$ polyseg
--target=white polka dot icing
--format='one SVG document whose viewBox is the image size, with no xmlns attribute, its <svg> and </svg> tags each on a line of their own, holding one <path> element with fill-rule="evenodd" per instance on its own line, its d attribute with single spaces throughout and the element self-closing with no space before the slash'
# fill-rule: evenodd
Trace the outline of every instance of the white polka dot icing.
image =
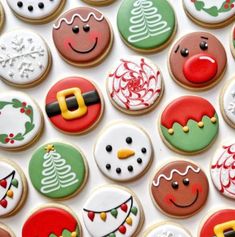
<svg viewBox="0 0 235 237">
<path fill-rule="evenodd" d="M 143 174 L 148 167 L 151 161 L 152 157 L 152 147 L 150 139 L 146 133 L 142 129 L 135 125 L 130 123 L 121 122 L 117 122 L 109 126 L 102 132 L 98 138 L 95 146 L 94 153 L 95 160 L 99 168 L 102 172 L 106 176 L 111 179 L 121 181 L 125 181 L 134 179 Z"/>
<path fill-rule="evenodd" d="M 234 2 L 233 0 L 215 0 L 217 1 L 211 0 L 183 0 L 184 6 L 189 14 L 194 18 L 202 22 L 212 24 L 218 24 L 228 20 L 233 17 L 234 17 L 235 13 L 235 9 Z"/>
<path fill-rule="evenodd" d="M 38 35 L 32 32 L 25 30 L 17 30 L 15 31 L 9 32 L 2 35 L 0 39 L 0 74 L 3 79 L 10 83 L 23 86 L 29 84 L 34 83 L 41 79 L 45 73 L 48 69 L 49 63 L 49 55 L 48 48 L 46 44 L 42 38 Z"/>
</svg>

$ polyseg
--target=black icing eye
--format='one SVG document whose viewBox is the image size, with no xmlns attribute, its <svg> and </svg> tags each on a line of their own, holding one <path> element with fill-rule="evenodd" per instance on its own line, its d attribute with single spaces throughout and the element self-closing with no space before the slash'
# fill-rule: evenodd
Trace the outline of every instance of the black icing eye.
<svg viewBox="0 0 235 237">
<path fill-rule="evenodd" d="M 133 166 L 129 165 L 131 166 L 128 166 L 128 171 L 131 172 L 133 171 Z"/>
<path fill-rule="evenodd" d="M 112 146 L 111 145 L 107 145 L 106 147 L 106 151 L 109 152 L 113 151 L 112 150 Z"/>
<path fill-rule="evenodd" d="M 75 26 L 72 28 L 73 32 L 73 33 L 78 34 L 79 32 L 79 26 Z"/>
<path fill-rule="evenodd" d="M 138 158 L 137 161 L 138 164 L 141 164 L 142 163 L 142 159 L 140 158 Z"/>
<path fill-rule="evenodd" d="M 141 151 L 144 155 L 147 151 L 146 148 L 142 148 Z"/>
<path fill-rule="evenodd" d="M 33 10 L 33 6 L 31 4 L 29 7 L 28 5 L 28 9 L 31 13 Z"/>
<path fill-rule="evenodd" d="M 132 138 L 131 137 L 127 137 L 126 139 L 126 143 L 129 144 L 133 143 L 132 142 Z"/>
<path fill-rule="evenodd" d="M 189 50 L 186 48 L 182 49 L 181 48 L 181 52 L 180 50 L 182 56 L 185 57 L 187 57 L 189 54 Z"/>
<path fill-rule="evenodd" d="M 174 183 L 173 181 L 171 185 L 173 189 L 178 189 L 179 187 L 179 186 L 178 182 L 174 181 Z"/>
<path fill-rule="evenodd" d="M 117 168 L 116 170 L 117 174 L 120 174 L 121 172 L 121 168 Z"/>
<path fill-rule="evenodd" d="M 109 164 L 107 164 L 106 167 L 107 170 L 110 170 L 111 169 L 111 165 Z"/>
<path fill-rule="evenodd" d="M 44 3 L 43 2 L 39 2 L 38 5 L 39 8 L 42 9 L 44 8 Z"/>
<path fill-rule="evenodd" d="M 84 25 L 83 28 L 84 32 L 89 32 L 90 31 L 90 27 L 87 23 L 87 25 Z"/>
<path fill-rule="evenodd" d="M 22 8 L 23 6 L 23 2 L 22 1 L 18 1 L 17 4 L 18 7 Z"/>
<path fill-rule="evenodd" d="M 188 178 L 184 178 L 186 179 L 183 179 L 183 183 L 186 187 L 187 186 L 191 183 L 190 182 Z"/>
<path fill-rule="evenodd" d="M 206 41 L 202 41 L 201 43 L 200 41 L 200 48 L 203 50 L 207 50 L 208 48 L 208 43 Z"/>
</svg>

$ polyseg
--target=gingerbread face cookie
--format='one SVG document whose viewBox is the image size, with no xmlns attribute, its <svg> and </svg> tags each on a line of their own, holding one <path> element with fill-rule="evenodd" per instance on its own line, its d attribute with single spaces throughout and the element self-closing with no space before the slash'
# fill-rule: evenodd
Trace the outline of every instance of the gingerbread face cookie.
<svg viewBox="0 0 235 237">
<path fill-rule="evenodd" d="M 55 237 L 53 236 L 65 237 L 69 236 L 74 237 L 81 237 L 82 235 L 81 227 L 79 222 L 70 209 L 62 205 L 56 204 L 50 204 L 42 207 L 35 212 L 28 218 L 23 227 L 22 232 L 22 237 Z"/>
<path fill-rule="evenodd" d="M 186 217 L 191 216 L 200 210 L 205 203 L 206 202 L 209 190 L 209 186 L 206 174 L 195 164 L 187 161 L 181 160 L 176 161 L 170 162 L 159 169 L 154 177 L 151 187 L 151 193 L 153 200 L 162 211 L 167 214 L 178 218 L 182 218 Z"/>
<path fill-rule="evenodd" d="M 94 154 L 96 162 L 99 168 L 103 174 L 112 179 L 120 181 L 126 181 L 130 180 L 135 179 L 143 174 L 149 166 L 152 160 L 152 147 L 151 142 L 149 137 L 142 129 L 135 125 L 130 123 L 119 122 L 111 125 L 104 130 L 99 137 L 95 145 Z"/>
<path fill-rule="evenodd" d="M 25 148 L 30 145 L 38 138 L 41 133 L 43 126 L 43 118 L 41 112 L 39 108 L 31 98 L 27 95 L 21 92 L 15 91 L 9 91 L 11 92 L 1 93 L 0 98 L 0 147 L 4 149 L 14 150 L 21 149 Z"/>
<path fill-rule="evenodd" d="M 4 224 L 0 223 L 0 236 L 3 237 L 15 237 L 14 233 L 6 226 Z"/>
<path fill-rule="evenodd" d="M 111 185 L 107 186 L 101 187 L 94 191 L 85 204 L 83 211 L 83 217 L 84 223 L 87 229 L 91 236 L 98 237 L 107 236 L 114 237 L 123 237 L 136 236 L 143 224 L 143 218 L 144 218 L 141 205 L 135 196 L 128 190 L 117 186 L 112 186 Z"/>
<path fill-rule="evenodd" d="M 235 24 L 232 29 L 230 43 L 232 55 L 234 56 L 235 59 Z"/>
<path fill-rule="evenodd" d="M 164 48 L 169 44 L 173 37 L 176 31 L 176 19 L 174 11 L 170 3 L 166 0 L 159 1 L 149 0 L 124 0 L 121 5 L 118 12 L 117 19 L 118 28 L 122 38 L 127 45 L 133 49 L 142 52 L 149 52 L 158 51 Z"/>
<path fill-rule="evenodd" d="M 228 237 L 232 236 L 231 237 L 235 235 L 235 223 L 234 225 L 235 219 L 235 210 L 231 209 L 224 209 L 218 211 L 211 215 L 207 219 L 201 226 L 202 226 L 198 236 L 201 237 Z"/>
<path fill-rule="evenodd" d="M 227 61 L 226 53 L 224 47 L 216 37 L 209 33 L 203 32 L 195 32 L 186 35 L 176 42 L 171 51 L 169 57 L 169 69 L 173 79 L 179 84 L 184 87 L 194 90 L 199 90 L 206 89 L 210 88 L 220 81 L 226 69 Z"/>
<path fill-rule="evenodd" d="M 94 65 L 98 63 L 107 55 L 111 48 L 113 39 L 112 31 L 110 25 L 102 13 L 92 8 L 88 7 L 80 7 L 71 10 L 65 13 L 60 17 L 56 23 L 53 28 L 53 39 L 56 47 L 59 52 L 64 59 L 68 62 L 75 65 L 80 66 L 90 66 Z"/>
<path fill-rule="evenodd" d="M 100 93 L 94 84 L 90 81 L 84 78 L 80 77 L 69 77 L 71 78 L 66 78 L 56 83 L 49 91 L 46 98 L 46 112 L 50 120 L 56 128 L 64 132 L 74 134 L 79 134 L 87 132 L 93 128 L 99 121 L 103 113 L 103 101 L 102 97 Z"/>
<path fill-rule="evenodd" d="M 217 136 L 219 128 L 219 123 L 218 116 L 212 104 L 205 99 L 201 97 L 193 96 L 182 96 L 172 101 L 164 110 L 160 118 L 160 128 L 161 136 L 166 144 L 170 148 L 180 153 L 187 154 L 195 154 L 203 151 L 208 148 L 213 142 Z"/>
<path fill-rule="evenodd" d="M 157 104 L 163 92 L 163 79 L 160 71 L 156 65 L 152 63 L 149 59 L 143 57 L 133 56 L 126 59 L 120 59 L 115 67 L 109 74 L 107 81 L 107 91 L 110 99 L 114 106 L 120 110 L 126 113 L 135 114 L 142 114 L 154 108 Z"/>
<path fill-rule="evenodd" d="M 235 13 L 234 0 L 218 0 L 214 1 L 208 0 L 183 0 L 184 8 L 188 16 L 195 22 L 200 25 L 213 28 L 222 27 L 227 25 L 234 20 Z"/>
<path fill-rule="evenodd" d="M 15 31 L 9 32 L 2 35 L 0 39 L 0 75 L 4 82 L 8 83 L 15 86 L 22 87 L 31 86 L 36 84 L 42 80 L 46 77 L 49 71 L 51 63 L 51 56 L 48 48 L 44 40 L 38 35 L 32 32 L 24 30 L 17 30 Z"/>
</svg>

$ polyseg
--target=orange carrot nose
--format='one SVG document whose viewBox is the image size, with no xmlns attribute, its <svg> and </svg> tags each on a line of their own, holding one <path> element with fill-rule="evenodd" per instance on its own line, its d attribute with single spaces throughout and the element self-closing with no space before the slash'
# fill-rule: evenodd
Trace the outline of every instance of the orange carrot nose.
<svg viewBox="0 0 235 237">
<path fill-rule="evenodd" d="M 119 159 L 126 159 L 136 154 L 135 153 L 133 150 L 127 149 L 122 149 L 118 151 L 117 156 Z"/>
</svg>

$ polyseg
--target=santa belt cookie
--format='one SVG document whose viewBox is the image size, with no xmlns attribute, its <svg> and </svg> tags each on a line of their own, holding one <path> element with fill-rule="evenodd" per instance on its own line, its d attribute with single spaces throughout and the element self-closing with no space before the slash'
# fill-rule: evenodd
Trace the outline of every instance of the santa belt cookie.
<svg viewBox="0 0 235 237">
<path fill-rule="evenodd" d="M 212 237 L 235 237 L 235 220 L 233 220 L 231 221 L 216 225 L 214 228 L 214 230 L 215 236 Z"/>
<path fill-rule="evenodd" d="M 57 101 L 54 102 L 46 105 L 46 112 L 49 118 L 50 117 L 51 117 L 61 114 L 64 119 L 69 120 L 75 119 L 84 116 L 87 112 L 87 106 L 88 106 L 99 103 L 100 99 L 99 95 L 97 91 L 93 91 L 87 92 L 82 94 L 80 89 L 78 88 L 71 88 L 61 91 L 60 90 L 57 94 Z"/>
</svg>

